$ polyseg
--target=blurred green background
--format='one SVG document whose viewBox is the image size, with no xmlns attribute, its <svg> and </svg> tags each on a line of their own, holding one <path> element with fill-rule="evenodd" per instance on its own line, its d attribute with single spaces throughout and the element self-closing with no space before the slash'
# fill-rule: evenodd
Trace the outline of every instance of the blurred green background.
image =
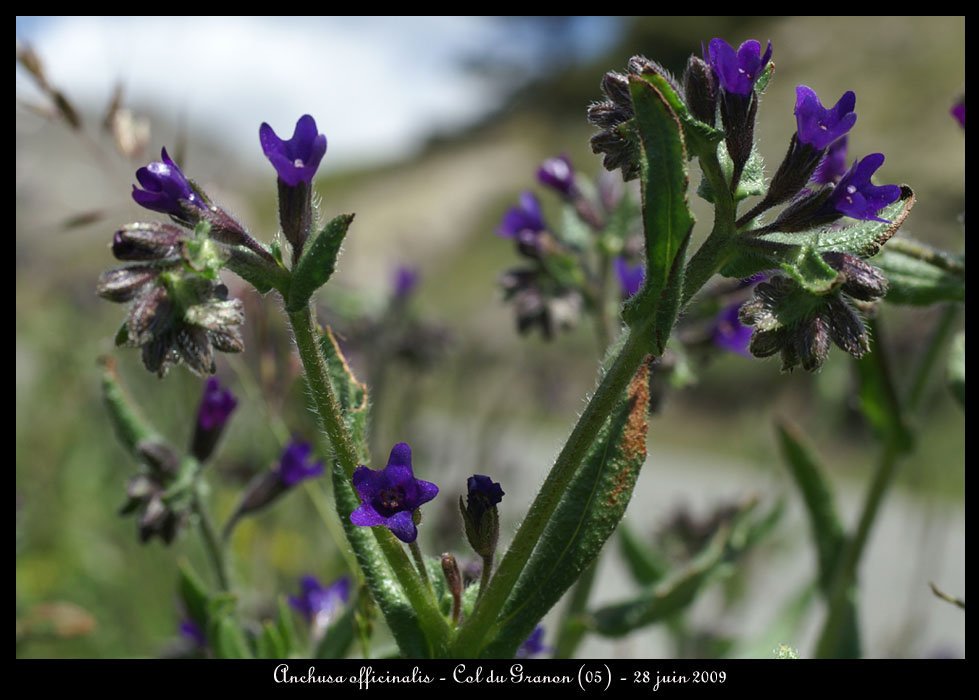
<svg viewBox="0 0 979 700">
<path fill-rule="evenodd" d="M 385 395 L 372 440 L 378 468 L 395 442 L 412 444 L 417 476 L 437 482 L 443 491 L 421 527 L 424 551 L 465 553 L 454 505 L 470 473 L 489 473 L 505 487 L 503 540 L 512 532 L 592 388 L 598 360 L 588 324 L 551 342 L 516 336 L 510 308 L 502 303 L 495 279 L 516 261 L 512 246 L 492 233 L 521 189 L 536 189 L 535 170 L 542 158 L 565 152 L 584 175 L 596 175 L 601 161 L 589 152 L 585 107 L 599 97 L 600 76 L 642 53 L 680 74 L 687 55 L 717 35 L 736 45 L 747 38 L 772 39 L 776 71 L 759 111 L 757 134 L 770 172 L 776 167 L 793 132 L 795 85 L 809 84 L 830 104 L 847 89 L 856 91 L 858 120 L 850 139 L 851 156 L 883 152 L 882 182 L 911 184 L 919 196 L 904 233 L 954 252 L 963 250 L 964 134 L 947 112 L 964 87 L 964 18 L 958 17 L 622 18 L 607 50 L 589 60 L 560 60 L 565 44 L 576 39 L 560 21 L 541 19 L 527 39 L 539 41 L 533 72 L 500 61 L 490 47 L 472 50 L 465 67 L 504 95 L 492 113 L 463 128 L 435 133 L 410 158 L 325 173 L 314 181 L 323 216 L 357 212 L 336 277 L 319 296 L 320 318 L 379 315 L 386 301 L 395 264 L 415 265 L 422 276 L 411 312 L 449 329 L 448 351 L 427 371 L 394 364 L 385 371 Z M 18 623 L 31 631 L 16 647 L 23 657 L 153 657 L 174 642 L 179 616 L 174 593 L 177 559 L 185 557 L 207 574 L 197 532 L 189 531 L 170 548 L 137 543 L 134 522 L 116 516 L 134 465 L 114 438 L 99 395 L 98 356 L 113 354 L 125 384 L 157 428 L 180 446 L 189 441 L 202 381 L 180 367 L 162 381 L 142 370 L 137 352 L 111 346 L 125 310 L 95 297 L 94 282 L 113 263 L 108 246 L 116 226 L 150 217 L 128 198 L 134 170 L 167 146 L 183 168 L 266 242 L 277 229 L 274 180 L 269 166 L 248 168 L 206 138 L 219 124 L 200 125 L 199 134 L 149 114 L 154 130 L 143 160 L 125 160 L 98 126 L 104 103 L 78 103 L 84 127 L 76 131 L 18 101 L 16 225 L 16 603 Z M 804 427 L 832 472 L 846 522 L 851 523 L 875 460 L 876 444 L 854 407 L 849 359 L 836 349 L 819 375 L 779 375 L 777 361 L 751 361 L 730 354 L 709 366 L 696 384 L 672 396 L 649 428 L 649 457 L 627 517 L 638 532 L 652 533 L 683 504 L 702 514 L 721 501 L 756 493 L 770 501 L 785 493 L 793 505 L 773 544 L 750 563 L 753 573 L 742 601 L 732 608 L 707 596 L 693 613 L 751 642 L 789 593 L 816 570 L 803 516 L 774 446 L 773 416 L 787 416 Z M 915 453 L 903 465 L 861 571 L 867 656 L 964 655 L 964 614 L 931 596 L 927 580 L 958 596 L 964 593 L 964 418 L 935 376 Z M 316 436 L 278 301 L 233 288 L 246 302 L 246 354 L 218 359 L 219 374 L 241 398 L 213 468 L 214 512 L 227 518 L 246 479 L 274 462 L 288 433 Z M 304 572 L 329 580 L 345 572 L 345 557 L 308 493 L 297 492 L 240 526 L 233 539 L 233 568 L 245 614 L 261 620 L 281 593 L 296 592 Z M 935 310 L 886 308 L 881 322 L 900 377 L 935 320 Z M 588 642 L 581 654 L 631 656 L 672 653 L 659 629 L 615 642 Z M 605 602 L 621 595 L 612 552 L 606 554 L 594 598 Z M 817 609 L 795 639 L 773 639 L 810 651 Z M 691 196 L 703 235 L 708 212 L 693 194 L 698 175 L 692 172 Z M 351 359 L 362 378 L 373 370 L 354 347 Z M 331 147 L 345 134 L 329 132 Z M 73 85 L 56 85 L 70 98 Z M 89 224 L 70 220 L 91 213 Z"/>
</svg>

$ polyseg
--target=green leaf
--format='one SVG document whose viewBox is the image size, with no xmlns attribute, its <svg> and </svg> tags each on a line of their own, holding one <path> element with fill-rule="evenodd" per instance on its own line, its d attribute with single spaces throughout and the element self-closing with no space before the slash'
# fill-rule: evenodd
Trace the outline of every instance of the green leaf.
<svg viewBox="0 0 979 700">
<path fill-rule="evenodd" d="M 652 585 L 660 581 L 669 571 L 669 562 L 661 553 L 645 545 L 633 532 L 627 522 L 623 521 L 618 528 L 619 536 L 620 551 L 635 581 L 642 586 Z"/>
<path fill-rule="evenodd" d="M 950 349 L 947 366 L 947 379 L 949 388 L 964 410 L 965 406 L 965 366 L 966 362 L 965 347 L 965 334 L 963 330 L 955 336 Z"/>
<path fill-rule="evenodd" d="M 688 180 L 686 168 L 686 152 L 680 121 L 660 91 L 652 83 L 630 75 L 630 88 L 636 113 L 635 121 L 640 147 L 640 168 L 646 261 L 646 278 L 642 289 L 630 300 L 623 312 L 624 319 L 632 327 L 642 326 L 648 328 L 649 320 L 655 318 L 656 310 L 680 251 L 692 228 L 694 220 L 689 210 L 686 195 Z"/>
<path fill-rule="evenodd" d="M 290 282 L 289 272 L 280 264 L 275 264 L 261 257 L 252 251 L 241 247 L 233 247 L 231 251 L 231 256 L 226 263 L 226 267 L 249 283 L 261 294 L 265 294 L 274 288 L 279 290 L 285 298 L 288 294 Z"/>
<path fill-rule="evenodd" d="M 330 328 L 326 328 L 319 341 L 327 367 L 327 373 L 341 409 L 343 419 L 359 457 L 364 464 L 369 464 L 370 460 L 367 438 L 368 398 L 366 385 L 357 380 L 342 353 Z"/>
<path fill-rule="evenodd" d="M 965 302 L 965 282 L 964 275 L 957 275 L 930 263 L 902 253 L 886 248 L 870 261 L 883 272 L 888 281 L 888 289 L 885 299 L 888 303 L 924 306 L 946 301 L 957 302 Z"/>
<path fill-rule="evenodd" d="M 649 365 L 643 362 L 611 415 L 597 435 L 592 447 L 567 488 L 560 496 L 560 500 L 539 541 L 505 603 L 497 621 L 498 633 L 480 654 L 485 657 L 511 657 L 526 639 L 546 612 L 554 605 L 597 555 L 623 515 L 646 455 L 645 441 L 647 421 Z"/>
<path fill-rule="evenodd" d="M 750 196 L 759 196 L 764 194 L 767 190 L 764 173 L 764 161 L 754 145 L 743 170 L 734 198 L 736 202 L 743 200 Z M 733 162 L 730 157 L 725 142 L 717 150 L 717 157 L 725 182 L 729 182 L 733 172 Z M 697 191 L 698 196 L 711 203 L 714 203 L 714 193 L 709 181 L 705 176 L 701 181 Z"/>
<path fill-rule="evenodd" d="M 286 310 L 291 313 L 302 310 L 308 303 L 312 295 L 326 282 L 334 272 L 341 245 L 350 224 L 354 218 L 354 214 L 338 215 L 326 225 L 306 248 L 293 271 Z"/>
<path fill-rule="evenodd" d="M 208 629 L 208 637 L 216 657 L 220 659 L 246 659 L 255 658 L 248 644 L 246 635 L 238 622 L 230 615 L 221 615 L 211 620 Z"/>
<path fill-rule="evenodd" d="M 810 247 L 802 247 L 791 262 L 786 261 L 781 264 L 781 269 L 804 289 L 812 294 L 819 295 L 829 292 L 844 282 L 843 275 L 834 269 L 822 259 L 821 255 Z"/>
<path fill-rule="evenodd" d="M 262 630 L 256 641 L 257 658 L 268 659 L 281 659 L 288 658 L 289 654 L 278 628 L 275 624 L 270 621 L 265 621 L 262 626 Z"/>
<path fill-rule="evenodd" d="M 299 648 L 297 635 L 295 630 L 293 613 L 284 596 L 280 596 L 277 602 L 278 608 L 277 631 L 285 649 L 285 655 L 290 655 Z"/>
<path fill-rule="evenodd" d="M 191 619 L 203 629 L 207 629 L 208 617 L 208 606 L 209 596 L 205 584 L 192 568 L 188 561 L 182 560 L 178 563 L 179 575 L 178 590 L 183 605 Z"/>
<path fill-rule="evenodd" d="M 913 439 L 904 419 L 902 408 L 893 383 L 889 360 L 886 349 L 880 341 L 880 334 L 876 319 L 868 319 L 867 323 L 871 344 L 871 351 L 861 358 L 854 361 L 859 382 L 858 397 L 861 410 L 881 440 L 891 443 L 902 453 L 910 451 L 913 445 Z"/>
<path fill-rule="evenodd" d="M 684 285 L 686 251 L 692 234 L 692 227 L 683 239 L 680 247 L 676 254 L 665 286 L 662 291 L 661 296 L 656 306 L 656 313 L 653 326 L 654 347 L 658 356 L 663 354 L 678 316 Z"/>
<path fill-rule="evenodd" d="M 704 585 L 712 578 L 724 561 L 725 548 L 732 529 L 729 525 L 719 531 L 705 550 L 690 563 L 660 583 L 648 588 L 631 600 L 602 607 L 587 616 L 588 627 L 602 636 L 621 637 L 641 627 L 663 621 L 686 608 L 694 601 Z"/>
<path fill-rule="evenodd" d="M 341 615 L 330 624 L 317 646 L 314 654 L 314 658 L 327 659 L 345 659 L 355 638 L 354 631 L 355 617 L 358 609 L 357 604 L 349 604 Z"/>
<path fill-rule="evenodd" d="M 673 90 L 669 83 L 663 76 L 653 73 L 643 74 L 642 78 L 655 86 L 670 108 L 679 119 L 682 126 L 689 157 L 714 154 L 717 148 L 717 144 L 724 139 L 724 132 L 702 122 L 691 114 L 686 104 Z"/>
<path fill-rule="evenodd" d="M 791 475 L 802 495 L 810 521 L 810 531 L 817 555 L 820 585 L 824 592 L 828 590 L 844 540 L 844 531 L 835 506 L 832 490 L 816 457 L 804 440 L 800 429 L 790 422 L 783 420 L 776 423 L 780 448 Z"/>
<path fill-rule="evenodd" d="M 121 381 L 116 369 L 115 361 L 107 356 L 101 359 L 103 369 L 102 376 L 102 392 L 104 401 L 117 436 L 120 441 L 132 455 L 138 456 L 137 447 L 142 441 L 162 441 L 161 437 L 145 420 L 122 386 Z"/>
</svg>

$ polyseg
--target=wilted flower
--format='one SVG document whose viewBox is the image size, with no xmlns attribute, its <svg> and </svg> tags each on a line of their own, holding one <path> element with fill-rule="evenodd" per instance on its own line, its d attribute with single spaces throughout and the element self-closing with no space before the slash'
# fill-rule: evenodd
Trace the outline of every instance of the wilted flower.
<svg viewBox="0 0 979 700">
<path fill-rule="evenodd" d="M 163 498 L 177 476 L 179 465 L 179 456 L 173 448 L 164 443 L 153 441 L 143 441 L 137 445 L 137 453 L 148 469 L 138 474 L 129 481 L 126 488 L 127 501 L 119 510 L 120 515 L 138 514 L 138 530 L 140 542 L 145 543 L 157 535 L 168 546 L 174 539 L 187 516 L 186 511 Z"/>
<path fill-rule="evenodd" d="M 314 118 L 309 115 L 304 115 L 298 120 L 292 138 L 287 141 L 281 140 L 267 123 L 263 123 L 260 128 L 260 141 L 265 154 L 282 180 L 292 188 L 301 182 L 310 184 L 327 149 L 327 140 L 325 135 L 318 133 Z"/>
<path fill-rule="evenodd" d="M 147 166 L 137 170 L 136 177 L 143 189 L 133 186 L 132 198 L 140 205 L 148 209 L 172 215 L 179 218 L 185 218 L 185 209 L 188 204 L 203 209 L 207 208 L 200 196 L 196 193 L 180 169 L 170 158 L 165 148 L 161 151 L 162 161 L 152 162 Z"/>
<path fill-rule="evenodd" d="M 314 462 L 310 459 L 312 448 L 310 444 L 294 440 L 284 450 L 275 474 L 285 487 L 292 487 L 307 479 L 317 477 L 323 473 L 324 467 L 322 462 Z"/>
<path fill-rule="evenodd" d="M 387 465 L 383 470 L 373 470 L 366 466 L 359 466 L 353 474 L 353 484 L 362 503 L 351 514 L 350 519 L 355 525 L 368 527 L 385 526 L 403 542 L 410 543 L 417 539 L 417 529 L 414 519 L 414 513 L 419 507 L 435 498 L 439 490 L 435 484 L 415 478 L 412 470 L 410 446 L 406 443 L 398 443 L 391 451 Z"/>
<path fill-rule="evenodd" d="M 323 587 L 313 575 L 306 575 L 301 578 L 301 593 L 297 596 L 290 595 L 288 599 L 291 606 L 301 613 L 310 623 L 324 628 L 335 615 L 349 600 L 350 588 L 350 580 L 346 575 L 329 585 Z"/>
</svg>

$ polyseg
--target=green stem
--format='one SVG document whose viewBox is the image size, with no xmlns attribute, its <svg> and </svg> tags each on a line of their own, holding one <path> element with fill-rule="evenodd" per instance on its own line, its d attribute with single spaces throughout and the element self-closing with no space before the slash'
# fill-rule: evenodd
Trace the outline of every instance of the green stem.
<svg viewBox="0 0 979 700">
<path fill-rule="evenodd" d="M 533 503 L 471 617 L 461 627 L 452 650 L 453 656 L 459 658 L 471 658 L 477 654 L 485 638 L 490 637 L 497 617 L 569 483 L 605 421 L 647 353 L 642 333 L 628 333 L 614 361 L 602 379 L 595 393 L 579 419 Z"/>
<path fill-rule="evenodd" d="M 935 249 L 923 244 L 909 239 L 894 237 L 887 242 L 887 250 L 900 253 L 909 257 L 915 258 L 963 279 L 965 278 L 965 265 L 953 256 L 943 251 Z"/>
<path fill-rule="evenodd" d="M 199 495 L 195 489 L 193 508 L 197 515 L 202 537 L 207 555 L 215 572 L 219 587 L 223 591 L 229 591 L 229 579 L 227 574 L 226 565 L 222 544 Z"/>
<path fill-rule="evenodd" d="M 482 556 L 482 568 L 480 586 L 477 596 L 477 604 L 484 595 L 489 585 L 492 573 L 492 569 L 494 561 L 494 555 Z"/>
<path fill-rule="evenodd" d="M 314 322 L 311 309 L 308 307 L 300 311 L 289 314 L 301 360 L 305 369 L 307 382 L 322 425 L 333 447 L 338 461 L 347 476 L 351 478 L 359 462 L 352 440 L 343 421 L 341 409 L 330 381 L 325 361 L 318 342 L 318 335 L 314 330 Z"/>
<path fill-rule="evenodd" d="M 714 194 L 714 225 L 710 235 L 688 262 L 685 270 L 683 294 L 681 298 L 681 310 L 693 297 L 724 264 L 733 252 L 733 243 L 736 233 L 734 222 L 736 207 L 733 197 L 727 187 L 716 156 L 700 158 L 703 175 L 708 181 Z"/>
<path fill-rule="evenodd" d="M 434 589 L 428 574 L 426 565 L 416 538 L 416 540 L 408 544 L 417 569 L 421 578 L 433 597 L 434 599 Z"/>
</svg>

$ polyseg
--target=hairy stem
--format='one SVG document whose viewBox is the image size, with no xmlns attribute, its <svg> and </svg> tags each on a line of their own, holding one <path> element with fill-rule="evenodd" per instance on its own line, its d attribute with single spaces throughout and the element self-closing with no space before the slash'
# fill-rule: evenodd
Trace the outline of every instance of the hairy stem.
<svg viewBox="0 0 979 700">
<path fill-rule="evenodd" d="M 227 573 L 223 547 L 207 511 L 199 495 L 195 490 L 193 501 L 193 507 L 198 519 L 206 553 L 214 571 L 221 591 L 229 591 L 229 578 Z"/>
</svg>

